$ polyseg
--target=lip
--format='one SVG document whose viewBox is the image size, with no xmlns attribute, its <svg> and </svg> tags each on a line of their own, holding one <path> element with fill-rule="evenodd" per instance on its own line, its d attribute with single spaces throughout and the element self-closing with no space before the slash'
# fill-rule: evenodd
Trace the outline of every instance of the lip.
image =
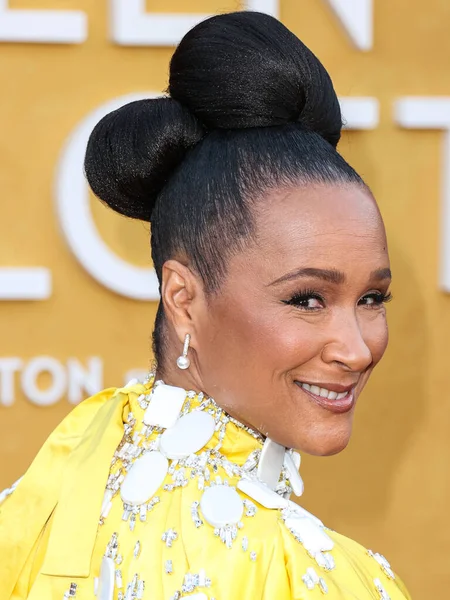
<svg viewBox="0 0 450 600">
<path fill-rule="evenodd" d="M 299 389 L 307 395 L 321 407 L 335 414 L 342 414 L 350 411 L 355 406 L 355 385 L 349 386 L 344 386 L 336 384 L 323 384 L 318 387 L 323 387 L 331 391 L 335 391 L 338 393 L 348 392 L 346 396 L 338 400 L 331 400 L 314 394 L 309 391 L 304 389 L 299 381 L 295 381 L 295 383 Z"/>
</svg>

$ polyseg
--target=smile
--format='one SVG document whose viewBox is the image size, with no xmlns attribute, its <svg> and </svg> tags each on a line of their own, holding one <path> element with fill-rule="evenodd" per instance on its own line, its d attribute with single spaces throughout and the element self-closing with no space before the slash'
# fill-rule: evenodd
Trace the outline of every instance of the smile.
<svg viewBox="0 0 450 600">
<path fill-rule="evenodd" d="M 339 400 L 345 397 L 348 393 L 350 392 L 346 391 L 339 393 L 315 385 L 311 385 L 306 383 L 300 383 L 301 387 L 306 390 L 311 392 L 313 394 L 322 397 L 327 398 L 330 400 Z"/>
<path fill-rule="evenodd" d="M 295 384 L 319 405 L 323 408 L 334 413 L 344 413 L 350 411 L 353 407 L 355 403 L 355 394 L 354 392 L 355 386 L 328 385 L 336 389 L 331 389 L 315 385 L 297 381 L 295 381 Z"/>
</svg>

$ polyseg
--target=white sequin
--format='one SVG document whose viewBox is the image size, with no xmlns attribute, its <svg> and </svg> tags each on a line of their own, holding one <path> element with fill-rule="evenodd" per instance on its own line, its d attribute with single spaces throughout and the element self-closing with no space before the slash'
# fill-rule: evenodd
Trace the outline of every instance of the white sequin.
<svg viewBox="0 0 450 600">
<path fill-rule="evenodd" d="M 150 398 L 150 402 L 143 419 L 145 424 L 151 426 L 156 426 L 164 428 L 170 428 L 174 426 L 179 416 L 186 397 L 186 391 L 182 388 L 166 385 L 161 385 L 153 388 Z"/>
<path fill-rule="evenodd" d="M 241 520 L 244 510 L 244 505 L 242 500 L 238 493 L 233 488 L 223 485 L 216 485 L 205 490 L 202 496 L 200 504 L 200 508 L 205 520 L 214 527 L 220 528 L 232 524 L 236 524 Z"/>
<path fill-rule="evenodd" d="M 295 464 L 293 459 L 289 453 L 286 453 L 284 459 L 284 464 L 287 470 L 288 477 L 293 491 L 296 496 L 299 497 L 303 494 L 304 490 L 304 485 L 303 481 Z"/>
<path fill-rule="evenodd" d="M 115 575 L 115 570 L 114 561 L 110 558 L 104 557 L 102 560 L 99 580 L 98 591 L 98 596 L 99 600 L 113 600 L 114 591 Z"/>
<path fill-rule="evenodd" d="M 127 474 L 121 486 L 121 497 L 124 503 L 133 506 L 142 504 L 150 499 L 162 485 L 167 474 L 168 468 L 168 460 L 159 452 L 154 451 L 144 454 L 141 458 L 137 459 L 130 470 Z"/>
<path fill-rule="evenodd" d="M 270 509 L 282 509 L 288 507 L 288 501 L 272 490 L 265 484 L 257 480 L 252 480 L 242 479 L 237 484 L 237 488 L 249 496 L 254 500 L 263 506 Z"/>
<path fill-rule="evenodd" d="M 289 517 L 285 519 L 285 525 L 295 537 L 298 537 L 302 544 L 308 552 L 314 555 L 317 553 L 332 550 L 334 546 L 334 542 L 332 540 L 325 532 L 322 528 L 317 526 L 313 521 L 307 518 Z"/>
<path fill-rule="evenodd" d="M 180 418 L 172 428 L 168 429 L 161 435 L 160 442 L 160 450 L 167 458 L 174 459 L 180 459 L 196 453 L 204 447 L 210 440 L 214 433 L 215 425 L 214 419 L 210 414 L 200 411 L 196 411 L 187 414 Z"/>
<path fill-rule="evenodd" d="M 314 522 L 314 523 L 320 527 L 324 527 L 323 522 L 311 513 L 299 505 L 292 501 L 288 501 L 288 508 L 287 506 L 286 516 L 299 516 L 304 518 L 308 518 Z"/>
<path fill-rule="evenodd" d="M 270 488 L 274 490 L 278 483 L 286 452 L 286 448 L 280 445 L 269 438 L 267 438 L 264 443 L 261 453 L 257 470 L 257 476 L 260 481 L 264 483 Z"/>
</svg>

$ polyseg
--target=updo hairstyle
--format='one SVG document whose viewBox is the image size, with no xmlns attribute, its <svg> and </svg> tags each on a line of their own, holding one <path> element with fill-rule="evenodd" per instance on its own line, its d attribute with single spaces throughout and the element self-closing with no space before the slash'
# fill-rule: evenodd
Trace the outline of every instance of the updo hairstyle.
<svg viewBox="0 0 450 600">
<path fill-rule="evenodd" d="M 104 117 L 93 130 L 86 150 L 85 171 L 92 190 L 102 201 L 121 214 L 151 223 L 152 260 L 161 286 L 163 263 L 172 257 L 186 262 L 201 276 L 206 294 L 217 293 L 226 274 L 229 257 L 242 249 L 255 232 L 254 206 L 272 189 L 315 183 L 365 184 L 336 150 L 342 127 L 340 106 L 328 73 L 311 51 L 277 19 L 262 13 L 243 11 L 215 16 L 200 23 L 185 35 L 172 57 L 167 97 L 132 102 Z M 164 362 L 164 309 L 160 302 L 153 336 L 155 357 L 160 366 Z"/>
</svg>

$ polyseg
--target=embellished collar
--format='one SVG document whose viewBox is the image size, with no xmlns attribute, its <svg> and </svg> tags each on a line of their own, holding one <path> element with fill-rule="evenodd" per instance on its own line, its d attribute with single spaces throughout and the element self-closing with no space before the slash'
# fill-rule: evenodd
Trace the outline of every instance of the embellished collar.
<svg viewBox="0 0 450 600">
<path fill-rule="evenodd" d="M 188 485 L 197 485 L 199 499 L 193 501 L 189 511 L 196 529 L 205 526 L 230 550 L 238 542 L 246 552 L 250 542 L 245 532 L 245 520 L 255 516 L 259 508 L 278 511 L 286 528 L 324 570 L 332 570 L 336 566 L 330 551 L 334 546 L 321 521 L 288 499 L 293 491 L 298 495 L 303 494 L 303 483 L 299 473 L 300 455 L 253 431 L 232 418 L 211 399 L 202 394 L 157 382 L 151 377 L 144 383 L 145 391 L 129 402 L 130 410 L 124 416 L 124 436 L 114 455 L 101 510 L 100 526 L 107 520 L 115 497 L 119 496 L 123 506 L 122 520 L 129 523 L 130 532 L 141 526 L 137 522 L 147 520 L 147 514 L 163 501 L 165 494 Z M 117 541 L 115 533 L 103 558 L 100 577 L 100 588 L 109 589 L 114 586 L 114 566 L 117 555 Z M 163 535 L 163 540 L 170 546 L 178 534 L 170 529 Z M 326 584 L 323 578 L 317 578 L 322 590 L 326 594 Z M 250 552 L 250 559 L 257 560 L 256 552 Z"/>
<path fill-rule="evenodd" d="M 253 501 L 266 508 L 280 510 L 284 519 L 290 519 L 288 529 L 294 531 L 294 518 L 308 519 L 317 527 L 323 528 L 321 521 L 288 499 L 293 491 L 299 497 L 303 492 L 303 482 L 299 473 L 300 455 L 255 432 L 233 419 L 211 399 L 202 394 L 157 382 L 152 374 L 144 383 L 144 392 L 129 400 L 129 409 L 124 415 L 124 436 L 114 455 L 103 501 L 100 520 L 101 525 L 109 514 L 113 498 L 119 493 L 124 506 L 123 519 L 129 520 L 132 530 L 137 519 L 145 520 L 144 508 L 151 510 L 154 502 L 161 501 L 156 492 L 161 489 L 167 492 L 188 485 L 190 480 L 195 479 L 202 497 L 192 514 L 197 513 L 198 506 L 209 524 L 219 529 L 218 533 L 227 545 L 232 544 L 225 533 L 231 529 L 234 540 L 246 503 L 253 505 Z M 322 534 L 320 541 L 310 544 L 310 548 L 332 547 L 332 541 Z M 219 468 L 236 484 L 231 485 L 218 476 Z M 227 507 L 235 505 L 236 509 L 231 516 L 227 511 Z M 237 490 L 249 498 L 243 501 Z M 220 491 L 210 491 L 215 486 L 220 486 Z M 172 481 L 166 482 L 168 474 Z M 197 521 L 203 523 L 199 515 Z"/>
<path fill-rule="evenodd" d="M 205 446 L 209 449 L 215 449 L 241 465 L 245 455 L 257 450 L 261 450 L 266 438 L 260 433 L 244 425 L 229 415 L 210 397 L 206 396 L 203 392 L 189 391 L 175 386 L 167 385 L 161 380 L 154 381 L 154 375 L 150 374 L 144 382 L 145 391 L 137 397 L 130 397 L 130 409 L 137 423 L 141 422 L 148 427 L 140 431 L 148 438 L 155 431 L 173 428 L 178 420 L 190 413 L 204 412 L 212 416 L 214 420 L 214 432 L 207 440 Z M 127 416 L 124 422 L 126 427 Z"/>
<path fill-rule="evenodd" d="M 178 387 L 167 385 L 162 381 L 154 381 L 154 375 L 150 374 L 144 384 L 146 391 L 135 399 L 130 399 L 131 416 L 127 416 L 126 430 L 133 431 L 134 438 L 130 446 L 138 446 L 130 451 L 135 460 L 139 454 L 138 447 L 143 451 L 157 451 L 170 461 L 185 463 L 188 458 L 195 462 L 193 456 L 202 450 L 211 459 L 228 464 L 230 473 L 250 481 L 254 480 L 265 485 L 287 500 L 293 492 L 297 496 L 302 496 L 304 488 L 299 472 L 301 459 L 299 453 L 278 444 L 230 416 L 210 397 L 205 396 L 202 392 L 188 391 Z M 142 422 L 142 426 L 139 432 L 135 431 L 136 424 Z"/>
</svg>

